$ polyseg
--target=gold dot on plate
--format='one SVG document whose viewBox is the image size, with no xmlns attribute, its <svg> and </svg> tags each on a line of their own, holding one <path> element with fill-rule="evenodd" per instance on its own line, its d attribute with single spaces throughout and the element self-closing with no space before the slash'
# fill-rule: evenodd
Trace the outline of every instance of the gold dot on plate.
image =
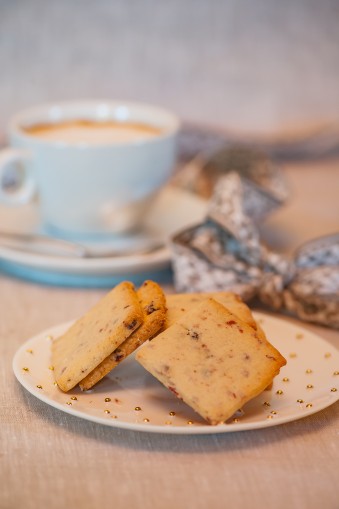
<svg viewBox="0 0 339 509">
<path fill-rule="evenodd" d="M 170 416 L 174 416 L 177 414 L 173 411 L 170 411 L 169 414 Z"/>
<path fill-rule="evenodd" d="M 300 403 L 304 403 L 304 400 L 302 399 L 297 399 L 297 402 Z"/>
<path fill-rule="evenodd" d="M 187 422 L 188 425 L 193 425 L 193 421 L 190 420 L 188 421 Z"/>
<path fill-rule="evenodd" d="M 273 419 L 273 415 L 269 415 L 268 414 L 267 419 Z"/>
<path fill-rule="evenodd" d="M 42 386 L 39 384 L 35 386 L 39 389 L 42 389 Z"/>
<path fill-rule="evenodd" d="M 48 367 L 49 370 L 54 371 L 54 365 L 53 367 L 52 365 Z"/>
<path fill-rule="evenodd" d="M 29 368 L 28 367 L 24 367 L 21 369 L 25 372 L 29 372 Z"/>
<path fill-rule="evenodd" d="M 292 358 L 296 358 L 297 356 L 298 355 L 294 352 L 293 352 L 289 354 L 289 357 Z"/>
<path fill-rule="evenodd" d="M 77 401 L 77 397 L 76 396 L 72 396 L 70 399 L 74 401 Z"/>
<path fill-rule="evenodd" d="M 234 423 L 238 423 L 239 421 L 239 419 L 238 418 L 234 418 L 232 422 Z"/>
<path fill-rule="evenodd" d="M 304 335 L 301 333 L 297 333 L 296 335 L 296 339 L 303 339 Z"/>
<path fill-rule="evenodd" d="M 111 418 L 113 419 L 117 419 L 117 415 L 112 415 Z"/>
<path fill-rule="evenodd" d="M 266 400 L 263 404 L 265 406 L 269 406 L 267 407 L 271 406 L 269 402 L 267 401 Z"/>
<path fill-rule="evenodd" d="M 173 423 L 170 421 L 165 421 L 165 425 L 170 425 Z"/>
<path fill-rule="evenodd" d="M 137 406 L 135 407 L 135 411 L 141 411 L 142 410 L 141 407 Z"/>
<path fill-rule="evenodd" d="M 276 415 L 277 413 L 278 412 L 273 410 L 272 409 L 271 414 Z"/>
<path fill-rule="evenodd" d="M 312 403 L 308 403 L 307 405 L 306 403 L 306 408 L 310 408 L 314 406 L 313 405 Z"/>
<path fill-rule="evenodd" d="M 26 352 L 32 354 L 33 354 L 33 350 L 31 349 L 27 349 Z"/>
<path fill-rule="evenodd" d="M 312 389 L 315 387 L 311 384 L 307 384 L 306 388 L 308 389 Z"/>
<path fill-rule="evenodd" d="M 106 402 L 110 402 L 111 400 L 111 398 L 107 397 L 103 400 Z"/>
<path fill-rule="evenodd" d="M 53 385 L 56 386 L 58 385 L 57 382 L 54 382 Z"/>
<path fill-rule="evenodd" d="M 330 358 L 331 357 L 331 353 L 327 352 L 328 353 L 325 353 L 324 357 L 326 358 Z"/>
<path fill-rule="evenodd" d="M 110 414 L 110 410 L 106 409 L 104 411 L 105 414 Z"/>
<path fill-rule="evenodd" d="M 308 374 L 314 373 L 313 372 L 313 370 L 311 369 L 306 369 L 305 373 Z"/>
<path fill-rule="evenodd" d="M 283 391 L 280 389 L 276 391 L 276 394 L 279 395 L 283 395 Z"/>
<path fill-rule="evenodd" d="M 68 401 L 65 403 L 70 406 L 72 405 L 72 402 Z"/>
<path fill-rule="evenodd" d="M 333 374 L 333 376 L 335 376 L 339 375 L 339 371 L 334 371 Z"/>
<path fill-rule="evenodd" d="M 284 382 L 289 382 L 290 381 L 288 377 L 285 377 L 281 380 Z"/>
<path fill-rule="evenodd" d="M 143 422 L 147 423 L 151 421 L 147 418 L 145 418 L 144 417 Z"/>
<path fill-rule="evenodd" d="M 337 388 L 331 388 L 331 392 L 337 392 Z"/>
</svg>

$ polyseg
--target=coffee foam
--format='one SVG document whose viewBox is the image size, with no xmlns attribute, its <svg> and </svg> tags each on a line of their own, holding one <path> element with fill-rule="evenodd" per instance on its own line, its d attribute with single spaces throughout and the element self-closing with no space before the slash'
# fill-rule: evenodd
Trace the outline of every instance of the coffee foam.
<svg viewBox="0 0 339 509">
<path fill-rule="evenodd" d="M 83 120 L 74 120 L 55 123 L 37 124 L 21 128 L 25 134 L 48 141 L 71 143 L 101 144 L 114 143 L 123 143 L 152 138 L 161 134 L 162 129 L 150 125 L 144 124 L 124 122 L 107 121 L 103 122 L 99 121 Z"/>
</svg>

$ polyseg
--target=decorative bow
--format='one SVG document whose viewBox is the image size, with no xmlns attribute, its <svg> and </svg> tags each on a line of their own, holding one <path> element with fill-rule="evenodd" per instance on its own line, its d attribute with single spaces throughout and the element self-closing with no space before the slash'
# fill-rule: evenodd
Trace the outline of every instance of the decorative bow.
<svg viewBox="0 0 339 509">
<path fill-rule="evenodd" d="M 277 174 L 260 186 L 259 182 L 235 172 L 229 172 L 218 180 L 210 201 L 205 222 L 179 233 L 172 238 L 174 280 L 177 291 L 186 292 L 207 292 L 223 290 L 229 290 L 239 294 L 245 301 L 257 296 L 266 304 L 277 310 L 284 308 L 302 319 L 332 327 L 339 328 L 339 234 L 328 236 L 303 244 L 292 257 L 283 256 L 268 249 L 262 244 L 257 224 L 264 217 L 284 202 L 285 188 Z"/>
</svg>

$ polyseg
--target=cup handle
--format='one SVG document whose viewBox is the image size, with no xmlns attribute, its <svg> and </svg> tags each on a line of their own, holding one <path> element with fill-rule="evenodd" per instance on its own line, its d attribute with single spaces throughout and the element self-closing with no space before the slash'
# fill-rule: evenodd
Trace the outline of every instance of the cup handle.
<svg viewBox="0 0 339 509">
<path fill-rule="evenodd" d="M 31 152 L 21 149 L 6 148 L 0 151 L 0 202 L 10 205 L 19 205 L 27 203 L 32 200 L 36 192 L 36 184 L 27 164 L 31 158 Z"/>
</svg>

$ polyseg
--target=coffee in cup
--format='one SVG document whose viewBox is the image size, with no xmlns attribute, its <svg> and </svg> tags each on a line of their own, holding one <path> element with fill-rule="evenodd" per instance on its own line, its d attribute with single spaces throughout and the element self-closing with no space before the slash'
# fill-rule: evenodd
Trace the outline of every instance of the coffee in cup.
<svg viewBox="0 0 339 509">
<path fill-rule="evenodd" d="M 163 129 L 155 126 L 139 123 L 108 121 L 96 121 L 81 119 L 76 119 L 67 121 L 51 123 L 37 124 L 22 127 L 22 131 L 26 134 L 41 139 L 58 142 L 73 143 L 104 144 L 109 143 L 142 141 L 162 134 Z"/>
</svg>

